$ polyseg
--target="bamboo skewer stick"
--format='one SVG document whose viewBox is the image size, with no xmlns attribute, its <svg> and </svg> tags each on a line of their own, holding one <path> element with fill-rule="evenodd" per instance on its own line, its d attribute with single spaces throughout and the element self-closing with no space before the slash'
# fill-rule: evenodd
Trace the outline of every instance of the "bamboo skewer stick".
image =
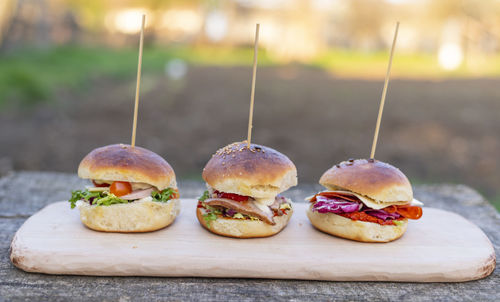
<svg viewBox="0 0 500 302">
<path fill-rule="evenodd" d="M 370 158 L 374 159 L 379 132 L 381 120 L 383 112 L 385 101 L 388 86 L 394 53 L 397 37 L 399 26 L 399 22 L 397 22 L 396 25 L 390 55 L 388 66 L 385 78 L 384 86 L 381 99 L 375 130 L 371 151 Z"/>
<path fill-rule="evenodd" d="M 138 61 L 137 80 L 136 84 L 135 103 L 134 107 L 133 126 L 132 131 L 131 146 L 135 148 L 136 135 L 137 121 L 138 109 L 139 99 L 140 85 L 141 75 L 142 59 L 143 49 L 144 31 L 146 16 L 147 15 L 143 14 L 142 19 L 140 35 L 139 52 Z"/>
<path fill-rule="evenodd" d="M 253 116 L 254 104 L 255 88 L 256 76 L 257 64 L 258 50 L 258 46 L 259 34 L 260 24 L 256 23 L 256 29 L 254 47 L 253 71 L 252 79 L 251 94 L 250 106 L 249 115 L 248 128 L 247 145 L 249 149 L 251 144 L 251 139 L 253 124 Z"/>
</svg>

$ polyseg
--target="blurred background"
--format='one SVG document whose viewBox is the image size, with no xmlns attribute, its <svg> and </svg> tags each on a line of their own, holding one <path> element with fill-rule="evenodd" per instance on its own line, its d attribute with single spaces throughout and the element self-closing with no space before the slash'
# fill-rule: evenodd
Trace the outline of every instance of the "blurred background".
<svg viewBox="0 0 500 302">
<path fill-rule="evenodd" d="M 253 141 L 280 150 L 297 164 L 300 182 L 315 183 L 326 169 L 347 158 L 365 158 L 369 155 L 395 21 L 401 21 L 400 30 L 376 157 L 399 167 L 415 183 L 464 183 L 480 191 L 500 209 L 500 0 L 225 0 L 140 0 L 1 0 L 0 8 L 0 175 L 15 170 L 45 170 L 75 173 L 80 159 L 92 149 L 107 144 L 130 141 L 141 13 L 147 13 L 137 144 L 155 151 L 167 159 L 181 178 L 200 179 L 201 170 L 213 152 L 226 144 L 246 138 L 255 24 L 261 22 L 261 33 L 255 105 Z"/>
</svg>

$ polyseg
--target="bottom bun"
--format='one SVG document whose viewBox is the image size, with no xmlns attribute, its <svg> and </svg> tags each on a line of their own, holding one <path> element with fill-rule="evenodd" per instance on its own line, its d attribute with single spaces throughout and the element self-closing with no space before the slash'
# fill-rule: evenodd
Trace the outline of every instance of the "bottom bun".
<svg viewBox="0 0 500 302">
<path fill-rule="evenodd" d="M 197 208 L 197 217 L 201 225 L 210 232 L 223 236 L 237 238 L 253 238 L 268 237 L 278 233 L 285 228 L 293 213 L 293 209 L 288 210 L 286 215 L 278 216 L 274 217 L 275 225 L 271 225 L 259 220 L 234 219 L 230 218 L 219 217 L 215 220 L 210 221 L 209 226 L 203 216 L 207 212 L 202 208 Z"/>
<path fill-rule="evenodd" d="M 156 202 L 150 201 L 140 202 L 136 202 L 125 204 L 115 204 L 108 206 L 92 206 L 86 203 L 82 203 L 78 205 L 80 212 L 81 222 L 89 228 L 97 231 L 112 232 L 121 232 L 126 233 L 131 232 L 147 232 L 159 230 L 169 225 L 173 222 L 180 211 L 180 202 L 178 198 L 167 202 Z"/>
<path fill-rule="evenodd" d="M 356 221 L 333 213 L 323 213 L 313 212 L 311 209 L 312 205 L 307 211 L 307 215 L 313 226 L 323 232 L 339 237 L 362 242 L 389 242 L 397 239 L 401 237 L 407 229 L 407 219 L 401 220 L 403 224 L 397 225 L 381 225 L 376 223 L 360 221 Z"/>
</svg>

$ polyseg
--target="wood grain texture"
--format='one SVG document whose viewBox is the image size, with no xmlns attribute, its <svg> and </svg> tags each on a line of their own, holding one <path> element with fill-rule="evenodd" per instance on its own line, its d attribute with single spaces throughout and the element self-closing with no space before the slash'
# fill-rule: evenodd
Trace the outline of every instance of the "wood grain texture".
<svg viewBox="0 0 500 302">
<path fill-rule="evenodd" d="M 305 215 L 306 204 L 295 204 L 295 213 L 287 228 L 279 234 L 271 238 L 243 240 L 220 237 L 204 230 L 197 222 L 195 216 L 195 200 L 183 200 L 181 213 L 174 224 L 164 230 L 145 234 L 115 234 L 94 232 L 85 228 L 79 220 L 78 211 L 70 211 L 67 201 L 51 204 L 27 220 L 14 237 L 11 247 L 11 261 L 18 267 L 26 271 L 53 274 L 100 275 L 113 276 L 163 276 L 232 277 L 353 281 L 455 282 L 479 279 L 488 275 L 495 269 L 495 254 L 491 243 L 480 229 L 459 215 L 437 209 L 425 208 L 423 219 L 410 222 L 407 233 L 397 241 L 385 244 L 372 244 L 360 243 L 337 238 L 321 233 L 312 228 Z"/>
</svg>

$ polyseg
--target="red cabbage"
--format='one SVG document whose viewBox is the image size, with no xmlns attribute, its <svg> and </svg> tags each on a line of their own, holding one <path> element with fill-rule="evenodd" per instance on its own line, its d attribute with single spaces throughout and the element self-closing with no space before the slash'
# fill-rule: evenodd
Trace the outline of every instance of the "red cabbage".
<svg viewBox="0 0 500 302">
<path fill-rule="evenodd" d="M 226 210 L 225 208 L 225 213 L 224 213 L 226 216 L 233 217 L 237 212 L 232 209 L 227 208 Z"/>
<path fill-rule="evenodd" d="M 338 214 L 355 212 L 360 210 L 362 206 L 362 203 L 353 202 L 344 200 L 340 198 L 330 198 L 323 196 L 316 196 L 316 202 L 313 206 L 312 210 L 321 213 L 331 213 Z"/>
<path fill-rule="evenodd" d="M 316 201 L 313 206 L 312 210 L 321 213 L 332 213 L 337 214 L 350 213 L 360 211 L 363 207 L 362 203 L 347 201 L 343 199 L 335 197 L 331 198 L 323 196 L 317 196 Z M 390 220 L 394 220 L 403 216 L 395 212 L 394 213 L 390 213 L 383 210 L 377 210 L 365 207 L 363 211 L 368 215 L 381 219 L 385 221 Z"/>
<path fill-rule="evenodd" d="M 392 220 L 397 219 L 401 217 L 401 215 L 395 212 L 393 213 L 389 213 L 383 210 L 368 209 L 364 211 L 364 212 L 369 215 L 383 220 L 385 221 L 389 219 L 390 220 Z"/>
</svg>

